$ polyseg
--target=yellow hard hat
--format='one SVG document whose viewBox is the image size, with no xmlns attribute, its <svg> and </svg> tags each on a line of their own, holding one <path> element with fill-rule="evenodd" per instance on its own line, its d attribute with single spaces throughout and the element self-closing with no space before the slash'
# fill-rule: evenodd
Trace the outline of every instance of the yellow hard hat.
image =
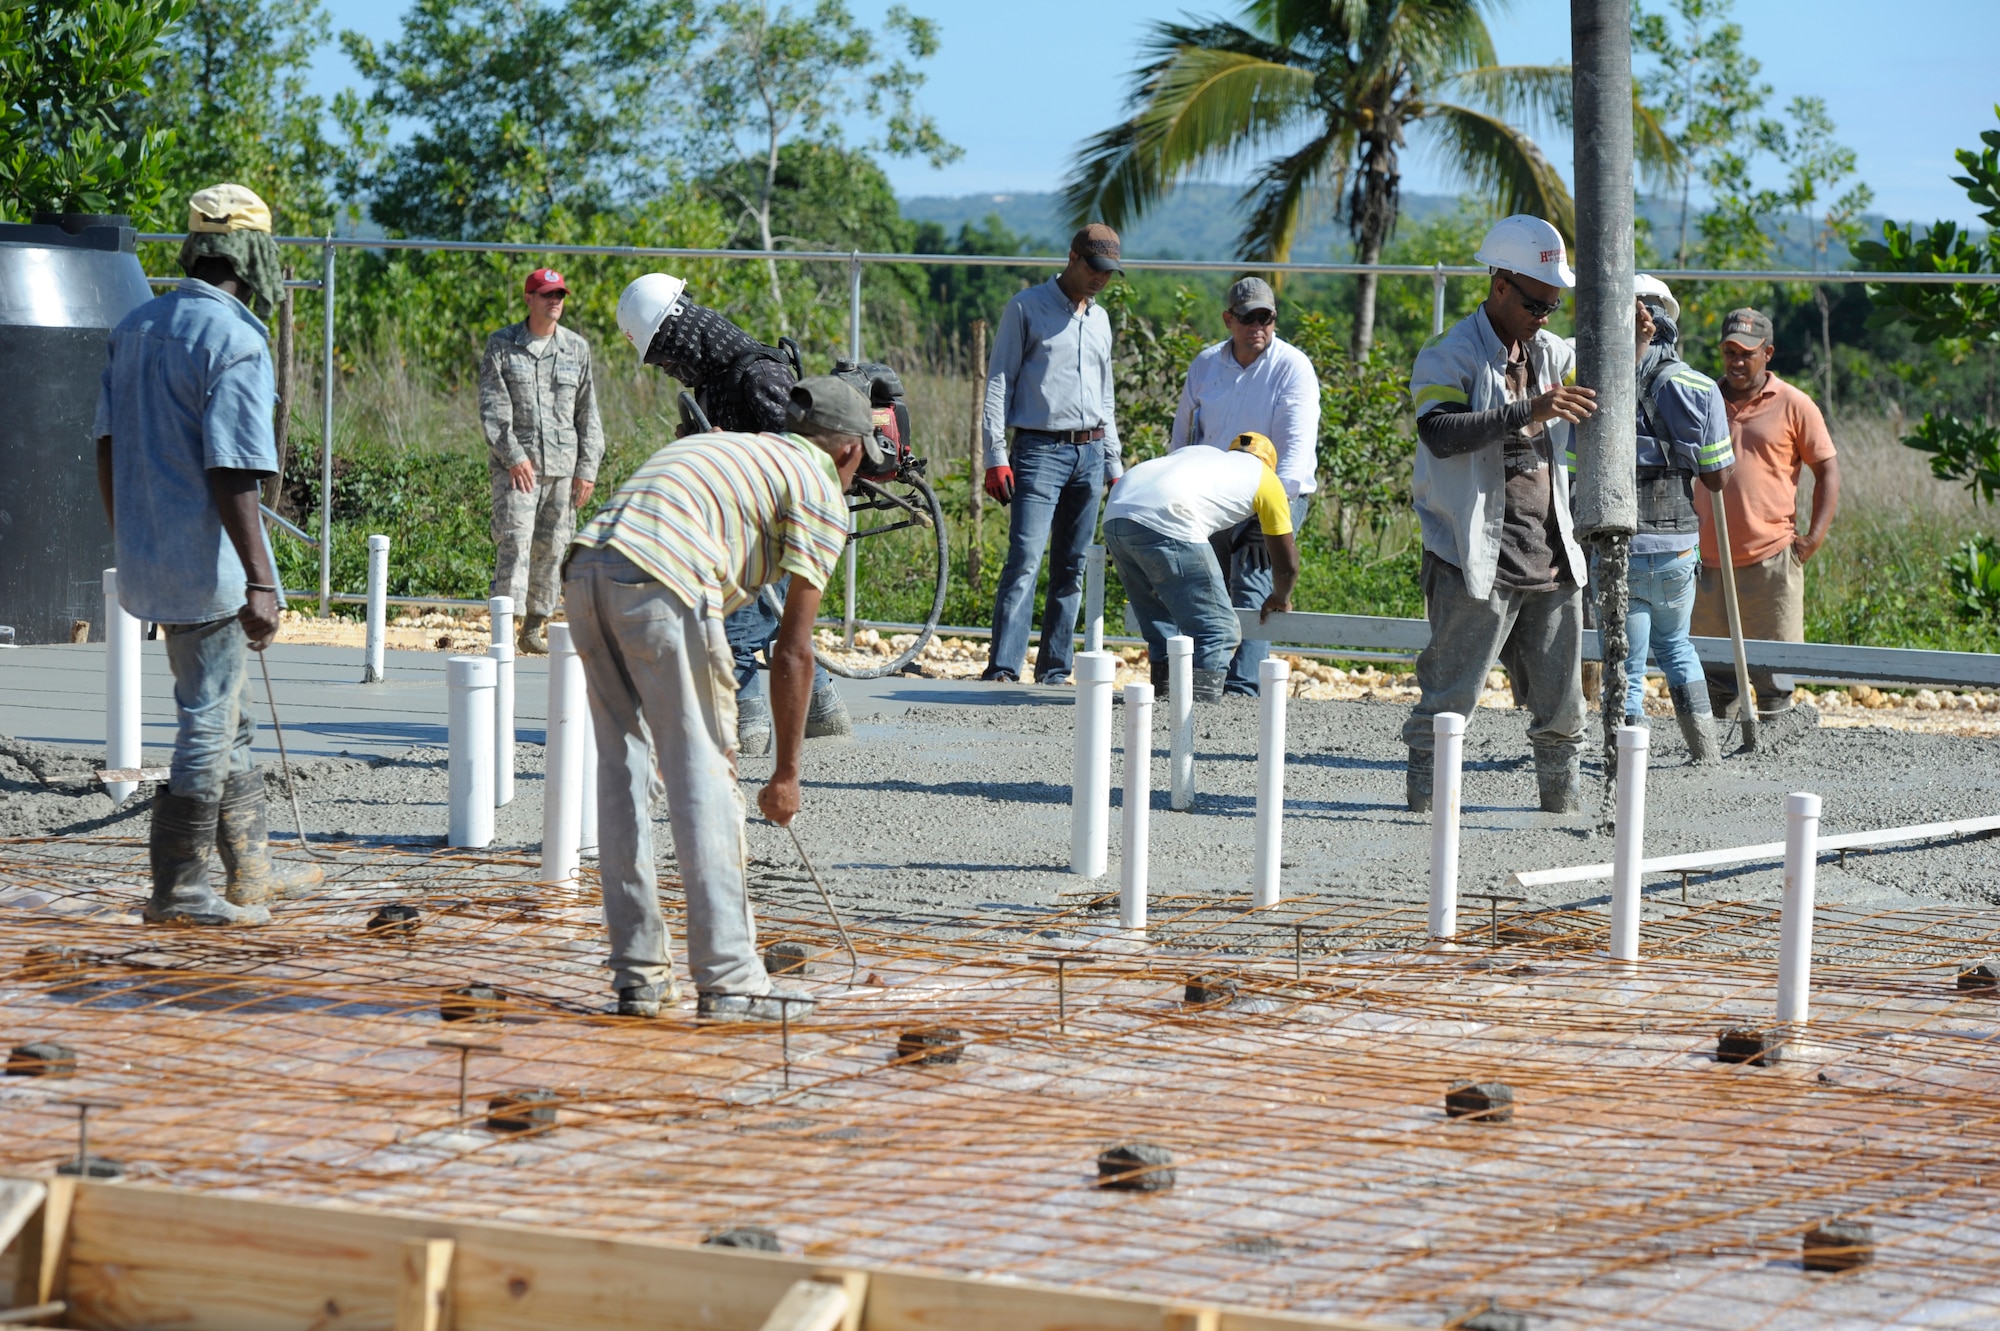
<svg viewBox="0 0 2000 1331">
<path fill-rule="evenodd" d="M 1230 451 L 1242 451 L 1247 452 L 1258 458 L 1264 465 L 1275 473 L 1278 465 L 1277 451 L 1272 441 L 1266 436 L 1257 432 L 1245 432 L 1237 435 L 1230 446 Z"/>
</svg>

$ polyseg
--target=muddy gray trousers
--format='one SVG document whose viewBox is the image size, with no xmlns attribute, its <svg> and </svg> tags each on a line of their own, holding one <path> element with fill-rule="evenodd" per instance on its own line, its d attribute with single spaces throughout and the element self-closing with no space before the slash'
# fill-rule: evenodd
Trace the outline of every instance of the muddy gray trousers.
<svg viewBox="0 0 2000 1331">
<path fill-rule="evenodd" d="M 747 897 L 743 802 L 733 760 L 736 730 L 734 666 L 720 619 L 693 608 L 614 548 L 578 548 L 569 558 L 563 585 L 569 626 L 587 681 L 598 759 L 599 865 L 615 988 L 666 983 L 672 969 L 669 942 L 658 899 L 649 804 L 651 752 L 656 749 L 686 901 L 689 969 L 699 994 L 762 995 L 772 986 L 755 948 L 755 927 Z"/>
<path fill-rule="evenodd" d="M 1506 664 L 1530 713 L 1528 733 L 1539 771 L 1565 767 L 1580 758 L 1585 736 L 1586 710 L 1581 688 L 1582 594 L 1573 584 L 1545 592 L 1520 592 L 1497 587 L 1485 598 L 1470 597 L 1460 569 L 1425 551 L 1421 577 L 1432 640 L 1418 657 L 1416 672 L 1421 698 L 1402 730 L 1414 767 L 1420 759 L 1427 779 L 1434 744 L 1433 717 L 1442 712 L 1454 712 L 1472 719 L 1488 674 L 1496 663 Z"/>
</svg>

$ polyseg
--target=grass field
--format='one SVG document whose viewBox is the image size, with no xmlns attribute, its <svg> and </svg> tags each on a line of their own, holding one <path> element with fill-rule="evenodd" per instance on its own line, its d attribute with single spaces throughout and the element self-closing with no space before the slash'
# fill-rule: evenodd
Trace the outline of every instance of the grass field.
<svg viewBox="0 0 2000 1331">
<path fill-rule="evenodd" d="M 391 594 L 483 598 L 491 566 L 485 450 L 472 393 L 440 393 L 410 378 L 391 357 L 364 363 L 336 399 L 335 590 L 362 591 L 367 534 L 391 536 Z M 1807 619 L 1809 640 L 2000 652 L 2000 622 L 1959 616 L 1946 572 L 1947 559 L 1971 534 L 2000 532 L 2000 517 L 1976 507 L 1965 490 L 1932 479 L 1923 456 L 1901 446 L 1889 421 L 1851 417 L 1832 423 L 1844 473 L 1842 508 L 1827 546 L 1807 570 Z M 965 375 L 918 371 L 906 375 L 916 439 L 945 509 L 954 559 L 944 623 L 980 626 L 990 621 L 992 586 L 1005 554 L 1007 511 L 988 502 L 974 538 L 970 450 L 973 383 Z M 1317 504 L 1302 536 L 1307 565 L 1295 601 L 1302 610 L 1407 616 L 1421 614 L 1415 521 L 1400 519 L 1353 551 L 1339 551 Z M 615 367 L 600 367 L 599 396 L 609 446 L 599 488 L 606 494 L 673 432 L 673 385 L 655 370 L 634 373 L 621 357 Z M 875 537 L 861 545 L 857 603 L 860 618 L 892 622 L 919 619 L 929 600 L 918 536 Z M 318 503 L 317 406 L 303 395 L 297 407 L 288 488 L 309 515 Z M 280 565 L 289 588 L 317 586 L 314 552 L 280 537 Z M 1106 617 L 1118 624 L 1123 596 L 1111 571 Z M 977 546 L 984 575 L 976 589 L 966 577 L 968 555 Z M 827 599 L 834 614 L 840 601 L 837 582 Z"/>
</svg>

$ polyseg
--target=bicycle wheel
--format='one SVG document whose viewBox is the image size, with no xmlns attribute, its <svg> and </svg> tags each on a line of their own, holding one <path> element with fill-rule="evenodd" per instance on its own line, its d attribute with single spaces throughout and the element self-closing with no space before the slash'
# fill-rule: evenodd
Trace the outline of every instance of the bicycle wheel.
<svg viewBox="0 0 2000 1331">
<path fill-rule="evenodd" d="M 852 679 L 878 678 L 898 673 L 915 660 L 934 633 L 946 602 L 949 565 L 949 541 L 940 504 L 917 462 L 886 481 L 857 480 L 848 500 L 855 530 L 848 539 L 857 556 L 857 582 L 865 581 L 885 612 L 877 619 L 904 623 L 892 607 L 929 602 L 908 646 L 863 665 L 814 649 L 817 660 L 829 673 Z M 842 570 L 837 569 L 822 601 L 822 615 L 843 604 Z M 762 591 L 771 608 L 782 616 L 783 603 L 773 586 Z M 869 618 L 866 605 L 857 603 L 857 621 Z"/>
</svg>

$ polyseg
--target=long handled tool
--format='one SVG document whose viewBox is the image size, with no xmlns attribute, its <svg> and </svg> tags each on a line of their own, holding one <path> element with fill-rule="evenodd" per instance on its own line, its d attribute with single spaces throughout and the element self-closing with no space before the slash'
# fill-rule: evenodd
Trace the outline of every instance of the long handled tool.
<svg viewBox="0 0 2000 1331">
<path fill-rule="evenodd" d="M 850 987 L 854 985 L 859 974 L 858 954 L 831 898 L 815 869 L 796 830 L 796 826 L 788 823 L 787 827 L 802 862 L 812 880 L 819 891 L 842 941 L 850 957 L 851 964 Z"/>
<path fill-rule="evenodd" d="M 262 671 L 273 727 L 280 753 L 281 765 L 294 814 L 297 839 L 302 850 L 316 859 L 306 838 L 303 819 L 297 796 L 295 779 L 289 765 L 288 756 L 275 702 L 275 696 L 268 667 L 268 657 L 264 651 L 257 651 Z"/>
<path fill-rule="evenodd" d="M 1744 749 L 1753 752 L 1759 749 L 1759 725 L 1755 693 L 1751 685 L 1734 572 L 1733 558 L 1725 506 L 1721 493 L 1710 493 L 1710 507 L 1714 517 L 1724 600 L 1733 649 Z"/>
</svg>

